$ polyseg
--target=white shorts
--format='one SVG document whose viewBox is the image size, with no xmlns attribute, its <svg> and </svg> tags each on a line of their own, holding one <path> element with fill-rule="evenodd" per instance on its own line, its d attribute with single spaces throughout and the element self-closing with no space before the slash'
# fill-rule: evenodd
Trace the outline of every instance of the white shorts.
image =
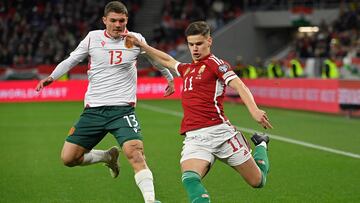
<svg viewBox="0 0 360 203">
<path fill-rule="evenodd" d="M 245 137 L 238 131 L 232 126 L 228 124 L 220 124 L 218 125 L 212 126 L 191 131 L 187 132 L 185 139 L 183 143 L 183 148 L 181 154 L 181 158 L 180 163 L 186 160 L 191 159 L 199 159 L 208 161 L 212 165 L 216 158 L 226 163 L 231 166 L 236 166 L 241 164 L 248 160 L 251 156 L 251 150 L 249 145 Z"/>
</svg>

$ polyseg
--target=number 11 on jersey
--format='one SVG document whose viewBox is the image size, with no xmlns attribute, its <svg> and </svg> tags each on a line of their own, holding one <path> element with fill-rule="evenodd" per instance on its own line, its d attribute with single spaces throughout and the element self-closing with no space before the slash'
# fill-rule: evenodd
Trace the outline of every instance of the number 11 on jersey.
<svg viewBox="0 0 360 203">
<path fill-rule="evenodd" d="M 189 77 L 191 78 L 186 77 L 184 81 L 184 93 L 185 91 L 189 91 L 193 90 L 192 83 L 193 76 Z M 188 83 L 190 84 L 187 84 Z"/>
</svg>

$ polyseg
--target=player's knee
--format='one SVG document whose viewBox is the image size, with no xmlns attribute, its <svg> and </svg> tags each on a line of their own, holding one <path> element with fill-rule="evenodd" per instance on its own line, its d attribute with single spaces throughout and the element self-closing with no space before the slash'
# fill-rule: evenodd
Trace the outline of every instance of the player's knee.
<svg viewBox="0 0 360 203">
<path fill-rule="evenodd" d="M 127 154 L 127 156 L 130 161 L 131 162 L 137 164 L 143 163 L 145 161 L 142 151 L 138 150 L 135 150 L 131 152 L 132 153 Z"/>
<path fill-rule="evenodd" d="M 61 157 L 62 163 L 63 161 L 64 166 L 70 167 L 74 167 L 74 166 L 78 165 L 78 160 L 76 159 L 72 156 L 70 156 L 62 154 Z"/>
<path fill-rule="evenodd" d="M 134 169 L 135 171 L 140 170 L 146 168 L 145 156 L 143 152 L 143 146 L 141 142 L 135 141 L 130 141 L 126 143 L 125 143 L 123 147 L 123 151 L 128 160 Z"/>
<path fill-rule="evenodd" d="M 262 175 L 264 174 L 260 173 L 260 175 L 255 177 L 254 180 L 249 184 L 254 188 L 260 188 L 264 187 L 266 181 L 266 177 Z"/>
<path fill-rule="evenodd" d="M 261 173 L 260 173 L 254 177 L 250 180 L 248 182 L 251 187 L 256 188 L 261 188 L 263 186 L 262 181 L 263 183 L 263 178 Z"/>
<path fill-rule="evenodd" d="M 124 152 L 127 158 L 132 165 L 137 165 L 146 163 L 145 162 L 145 160 L 142 147 L 140 147 L 136 145 L 135 145 L 126 149 Z"/>
</svg>

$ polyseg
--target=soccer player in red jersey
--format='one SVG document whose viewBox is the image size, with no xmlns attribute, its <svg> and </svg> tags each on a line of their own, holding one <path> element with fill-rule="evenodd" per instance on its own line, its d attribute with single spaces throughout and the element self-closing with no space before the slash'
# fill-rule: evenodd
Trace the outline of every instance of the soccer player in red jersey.
<svg viewBox="0 0 360 203">
<path fill-rule="evenodd" d="M 269 168 L 269 163 L 267 155 L 267 145 L 269 141 L 268 136 L 263 136 L 256 134 L 251 138 L 256 146 L 254 155 L 252 157 L 250 147 L 245 137 L 237 130 L 231 124 L 224 114 L 223 104 L 225 89 L 226 85 L 235 89 L 242 99 L 254 119 L 266 129 L 272 127 L 266 114 L 266 112 L 258 108 L 250 91 L 233 71 L 230 66 L 229 63 L 217 57 L 211 53 L 212 40 L 209 26 L 203 21 L 190 23 L 185 32 L 189 49 L 191 53 L 193 61 L 192 63 L 180 63 L 169 55 L 141 42 L 130 34 L 124 34 L 130 41 L 141 48 L 156 61 L 164 66 L 175 70 L 183 79 L 182 102 L 184 113 L 181 125 L 181 134 L 185 135 L 184 144 L 181 156 L 182 181 L 187 192 L 190 202 L 210 202 L 210 197 L 200 180 L 205 176 L 217 158 L 233 168 L 242 176 L 249 185 L 256 188 L 264 186 Z"/>
</svg>

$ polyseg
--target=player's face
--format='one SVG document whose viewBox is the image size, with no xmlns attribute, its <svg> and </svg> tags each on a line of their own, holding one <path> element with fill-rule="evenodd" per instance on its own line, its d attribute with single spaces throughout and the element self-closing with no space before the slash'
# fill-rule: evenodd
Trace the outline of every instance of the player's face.
<svg viewBox="0 0 360 203">
<path fill-rule="evenodd" d="M 107 32 L 111 37 L 118 38 L 122 35 L 119 35 L 125 31 L 128 20 L 128 17 L 124 14 L 112 12 L 109 12 L 108 15 L 103 17 L 103 22 L 106 26 L 106 30 Z"/>
<path fill-rule="evenodd" d="M 192 56 L 192 58 L 195 63 L 199 61 L 203 58 L 210 54 L 210 49 L 212 42 L 212 38 L 209 36 L 205 36 L 198 34 L 200 35 L 191 35 L 187 37 L 188 46 Z"/>
</svg>

